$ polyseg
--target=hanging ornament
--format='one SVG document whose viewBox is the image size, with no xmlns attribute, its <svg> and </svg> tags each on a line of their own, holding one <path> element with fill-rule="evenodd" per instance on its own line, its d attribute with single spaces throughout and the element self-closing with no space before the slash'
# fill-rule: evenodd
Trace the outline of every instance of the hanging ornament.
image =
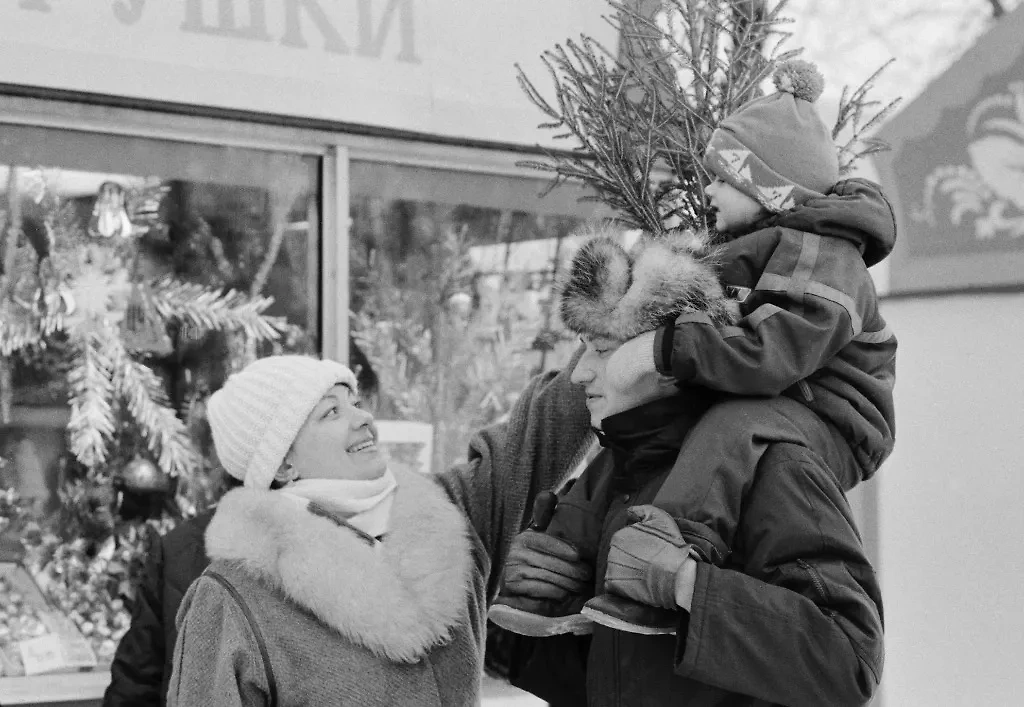
<svg viewBox="0 0 1024 707">
<path fill-rule="evenodd" d="M 89 223 L 88 231 L 91 236 L 99 238 L 128 237 L 132 235 L 132 224 L 126 209 L 126 190 L 117 183 L 108 181 L 101 184 Z"/>
<path fill-rule="evenodd" d="M 37 317 L 41 318 L 49 316 L 67 316 L 73 314 L 76 307 L 72 291 L 65 285 L 61 284 L 54 290 L 45 291 L 41 288 L 37 288 L 29 294 L 30 286 L 35 284 L 19 279 L 12 291 L 11 298 L 19 307 Z"/>
<path fill-rule="evenodd" d="M 66 316 L 75 313 L 76 305 L 72 293 L 69 287 L 61 283 L 55 291 L 48 292 L 45 297 L 46 312 L 51 314 L 58 313 Z"/>
<path fill-rule="evenodd" d="M 126 491 L 138 494 L 165 494 L 172 491 L 172 481 L 170 475 L 161 470 L 151 461 L 138 455 L 122 469 L 119 475 L 119 486 Z"/>
<path fill-rule="evenodd" d="M 12 301 L 27 312 L 35 312 L 37 308 L 37 301 L 40 291 L 38 286 L 39 282 L 38 278 L 35 273 L 26 271 L 18 274 L 10 290 L 10 297 Z"/>
<path fill-rule="evenodd" d="M 173 343 L 163 323 L 153 310 L 145 285 L 137 283 L 132 287 L 121 328 L 124 345 L 130 352 L 166 356 L 173 352 Z"/>
</svg>

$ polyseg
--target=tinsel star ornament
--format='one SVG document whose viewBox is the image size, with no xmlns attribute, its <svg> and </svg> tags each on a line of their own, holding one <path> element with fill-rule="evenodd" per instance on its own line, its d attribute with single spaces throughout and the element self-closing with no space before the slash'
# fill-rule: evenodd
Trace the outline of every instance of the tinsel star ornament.
<svg viewBox="0 0 1024 707">
<path fill-rule="evenodd" d="M 132 223 L 127 210 L 127 194 L 125 189 L 115 182 L 107 181 L 100 186 L 88 227 L 89 235 L 96 238 L 125 238 L 132 235 Z"/>
</svg>

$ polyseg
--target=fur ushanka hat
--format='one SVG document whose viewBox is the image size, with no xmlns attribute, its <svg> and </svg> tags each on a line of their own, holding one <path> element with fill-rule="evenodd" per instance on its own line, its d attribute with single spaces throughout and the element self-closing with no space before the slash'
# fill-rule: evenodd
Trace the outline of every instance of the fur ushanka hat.
<svg viewBox="0 0 1024 707">
<path fill-rule="evenodd" d="M 613 339 L 622 342 L 658 328 L 685 313 L 704 313 L 717 325 L 734 323 L 739 317 L 738 304 L 726 295 L 720 282 L 715 259 L 716 252 L 706 235 L 689 232 L 674 232 L 653 237 L 644 235 L 629 252 L 606 232 L 597 230 L 575 255 L 561 286 L 560 314 L 567 328 L 581 335 Z"/>
</svg>

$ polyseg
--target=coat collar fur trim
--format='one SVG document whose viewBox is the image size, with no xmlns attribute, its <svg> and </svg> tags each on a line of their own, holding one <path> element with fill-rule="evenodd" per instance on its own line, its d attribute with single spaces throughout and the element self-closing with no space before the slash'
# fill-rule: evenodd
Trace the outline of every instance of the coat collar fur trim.
<svg viewBox="0 0 1024 707">
<path fill-rule="evenodd" d="M 278 493 L 240 488 L 225 494 L 206 533 L 207 552 L 211 559 L 230 561 L 274 587 L 340 633 L 380 657 L 397 662 L 416 662 L 430 649 L 447 641 L 464 611 L 470 576 L 471 554 L 465 519 L 431 479 L 409 472 L 396 472 L 398 486 L 391 515 L 391 530 L 379 545 L 372 547 L 353 532 L 306 510 Z"/>
</svg>

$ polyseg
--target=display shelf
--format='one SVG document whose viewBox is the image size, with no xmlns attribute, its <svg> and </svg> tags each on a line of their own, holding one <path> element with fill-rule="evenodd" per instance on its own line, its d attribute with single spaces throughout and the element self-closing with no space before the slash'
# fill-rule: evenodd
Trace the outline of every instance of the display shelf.
<svg viewBox="0 0 1024 707">
<path fill-rule="evenodd" d="M 99 705 L 105 690 L 111 679 L 109 669 L 33 676 L 27 677 L 12 677 L 0 678 L 0 705 L 7 707 L 14 705 L 58 705 L 70 707 L 74 705 Z"/>
</svg>

